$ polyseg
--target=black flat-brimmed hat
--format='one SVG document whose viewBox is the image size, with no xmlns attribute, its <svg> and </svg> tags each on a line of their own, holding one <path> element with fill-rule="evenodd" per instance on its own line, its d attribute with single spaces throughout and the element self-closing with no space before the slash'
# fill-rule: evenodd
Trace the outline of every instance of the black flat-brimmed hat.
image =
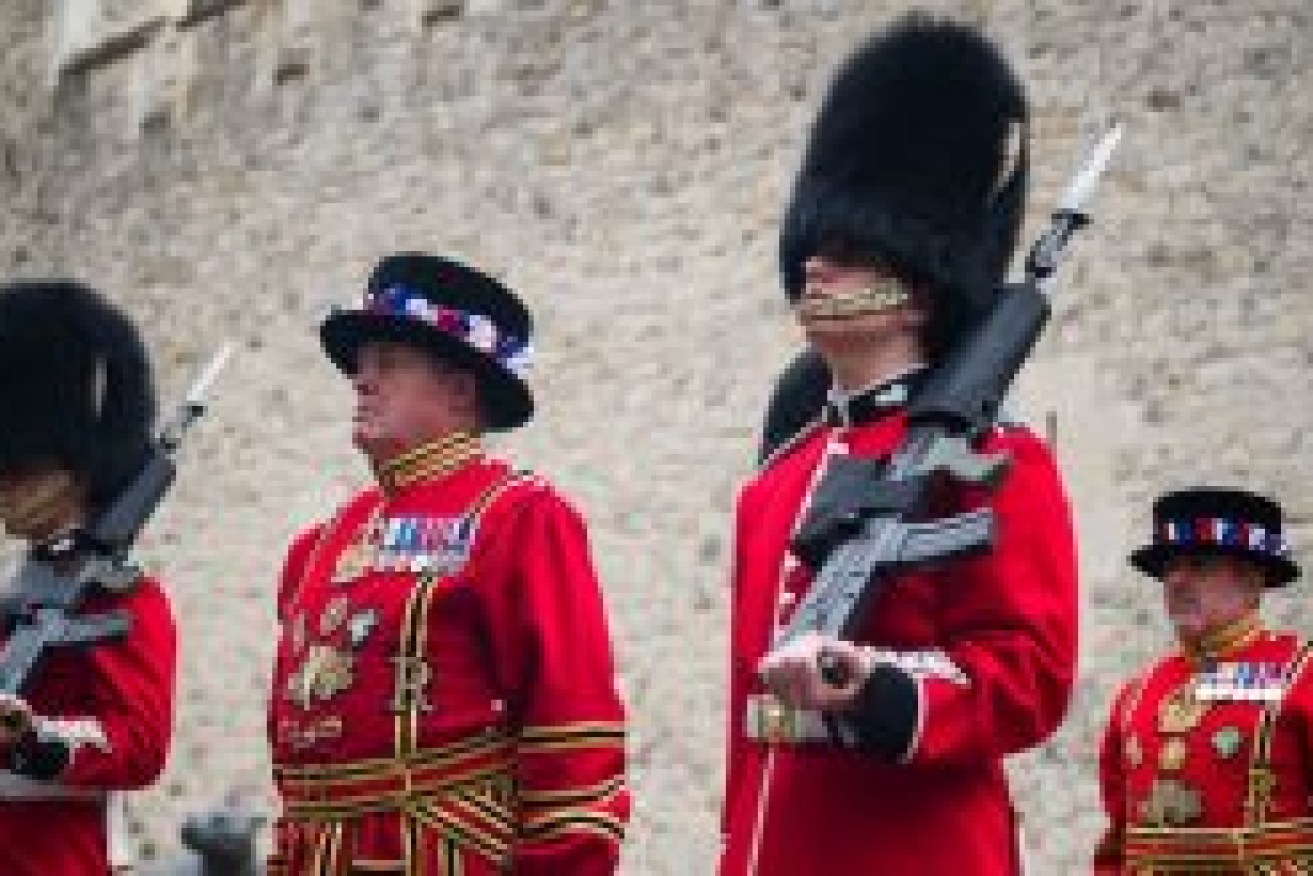
<svg viewBox="0 0 1313 876">
<path fill-rule="evenodd" d="M 1272 499 L 1250 492 L 1232 488 L 1196 487 L 1169 493 L 1156 500 L 1153 509 L 1153 537 L 1151 542 L 1130 554 L 1131 565 L 1150 576 L 1161 580 L 1166 565 L 1172 558 L 1183 555 L 1215 555 L 1231 556 L 1251 562 L 1264 570 L 1269 588 L 1285 585 L 1299 576 L 1301 570 L 1291 557 L 1291 548 L 1283 533 L 1281 508 Z"/>
<path fill-rule="evenodd" d="M 420 253 L 402 253 L 383 258 L 372 272 L 359 309 L 341 309 L 330 314 L 320 327 L 321 341 L 329 357 L 344 373 L 355 374 L 360 346 L 371 341 L 399 341 L 425 349 L 437 358 L 473 372 L 478 382 L 488 430 L 508 430 L 526 423 L 533 414 L 533 398 L 525 377 L 532 358 L 531 317 L 523 303 L 500 282 L 473 268 L 450 259 Z"/>
</svg>

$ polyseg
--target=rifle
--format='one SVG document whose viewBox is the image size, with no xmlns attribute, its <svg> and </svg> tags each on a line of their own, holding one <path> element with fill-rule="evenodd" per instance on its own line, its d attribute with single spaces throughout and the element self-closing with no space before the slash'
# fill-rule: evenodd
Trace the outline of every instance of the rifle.
<svg viewBox="0 0 1313 876">
<path fill-rule="evenodd" d="M 234 350 L 229 343 L 208 363 L 190 387 L 171 420 L 164 427 L 137 474 L 114 501 L 88 525 L 60 535 L 31 551 L 9 585 L 16 601 L 6 610 L 13 629 L 0 653 L 0 693 L 19 695 L 43 653 L 49 648 L 85 644 L 123 636 L 131 627 L 131 616 L 123 609 L 92 615 L 75 614 L 95 588 L 124 593 L 133 588 L 143 572 L 129 557 L 131 547 L 176 477 L 174 455 L 187 429 L 205 412 L 204 396 Z"/>
<path fill-rule="evenodd" d="M 1046 228 L 1027 255 L 1025 280 L 1001 288 L 989 313 L 939 365 L 907 405 L 907 436 L 888 462 L 840 456 L 830 459 L 808 512 L 793 541 L 794 551 L 819 572 L 807 595 L 773 644 L 776 649 L 811 631 L 851 640 L 864 611 L 899 569 L 989 550 L 994 540 L 994 515 L 988 507 L 939 519 L 927 519 L 933 486 L 943 479 L 995 490 L 1006 475 L 1009 461 L 1005 454 L 977 454 L 972 445 L 994 422 L 1004 396 L 1037 341 L 1050 313 L 1048 293 L 1072 235 L 1090 222 L 1083 205 L 1093 191 L 1122 135 L 1118 124 L 1104 136 L 1069 184 Z M 822 675 L 834 685 L 845 682 L 838 666 L 822 658 Z"/>
</svg>

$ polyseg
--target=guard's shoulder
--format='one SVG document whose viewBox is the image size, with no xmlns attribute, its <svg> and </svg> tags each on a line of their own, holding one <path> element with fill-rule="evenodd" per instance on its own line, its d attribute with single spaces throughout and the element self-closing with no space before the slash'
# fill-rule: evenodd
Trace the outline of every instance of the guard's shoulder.
<svg viewBox="0 0 1313 876">
<path fill-rule="evenodd" d="M 1019 418 L 1007 418 L 999 417 L 983 434 L 978 445 L 989 451 L 1004 450 L 1021 457 L 1034 456 L 1052 456 L 1052 450 L 1047 442 L 1032 426 L 1029 422 Z"/>
<path fill-rule="evenodd" d="M 793 454 L 800 448 L 823 426 L 823 422 L 819 417 L 807 423 L 789 438 L 775 448 L 761 460 L 755 471 L 759 474 L 766 471 Z"/>
</svg>

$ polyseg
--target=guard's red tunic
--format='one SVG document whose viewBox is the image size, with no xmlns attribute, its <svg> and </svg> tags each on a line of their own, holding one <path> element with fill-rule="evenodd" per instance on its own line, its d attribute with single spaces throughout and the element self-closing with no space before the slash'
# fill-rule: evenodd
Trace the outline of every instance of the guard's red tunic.
<svg viewBox="0 0 1313 876">
<path fill-rule="evenodd" d="M 347 504 L 333 521 L 302 536 L 291 548 L 278 600 L 281 624 L 269 718 L 276 781 L 284 804 L 270 873 L 302 876 L 364 872 L 495 874 L 609 874 L 615 870 L 630 799 L 624 782 L 624 711 L 617 689 L 603 605 L 580 516 L 543 480 L 515 474 L 501 461 L 480 457 L 447 474 L 426 478 L 389 492 L 369 489 Z"/>
<path fill-rule="evenodd" d="M 1216 656 L 1216 665 L 1206 668 L 1179 651 L 1163 658 L 1123 686 L 1114 701 L 1100 756 L 1101 788 L 1110 826 L 1095 854 L 1095 872 L 1105 874 L 1264 873 L 1289 874 L 1313 872 L 1313 677 L 1308 670 L 1309 648 L 1292 634 L 1255 631 L 1254 635 Z"/>
<path fill-rule="evenodd" d="M 0 771 L 0 872 L 8 876 L 82 876 L 109 873 L 110 815 L 120 816 L 111 794 L 150 785 L 162 771 L 171 739 L 177 642 L 174 622 L 166 596 L 158 583 L 146 578 L 126 594 L 95 594 L 78 614 L 97 614 L 113 610 L 127 611 L 133 623 L 124 638 L 50 650 L 35 669 L 25 695 L 35 714 L 73 746 L 71 760 L 56 779 L 44 783 Z M 125 825 L 117 824 L 121 841 Z"/>
<path fill-rule="evenodd" d="M 1018 871 L 1014 817 L 1002 767 L 1003 757 L 1035 745 L 1051 733 L 1063 718 L 1074 676 L 1077 628 L 1076 569 L 1070 516 L 1052 456 L 1036 437 L 1020 427 L 991 430 L 980 450 L 1010 454 L 1013 468 L 996 493 L 963 488 L 945 502 L 944 512 L 990 504 L 997 517 L 996 547 L 989 554 L 899 576 L 871 607 L 857 641 L 892 651 L 891 659 L 916 679 L 916 707 L 903 735 L 910 743 L 894 761 L 824 741 L 795 741 L 786 718 L 755 724 L 749 706 L 765 693 L 754 672 L 778 627 L 809 587 L 814 575 L 787 548 L 829 452 L 876 458 L 890 456 L 906 430 L 901 411 L 856 427 L 816 426 L 772 461 L 743 488 L 738 503 L 733 583 L 729 749 L 721 873 L 790 876 L 864 874 L 1012 874 Z"/>
</svg>

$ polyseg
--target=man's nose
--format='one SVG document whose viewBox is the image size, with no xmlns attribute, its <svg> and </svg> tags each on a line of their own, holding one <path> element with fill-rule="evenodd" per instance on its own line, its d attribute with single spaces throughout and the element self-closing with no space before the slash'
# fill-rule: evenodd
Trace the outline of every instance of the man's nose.
<svg viewBox="0 0 1313 876">
<path fill-rule="evenodd" d="M 352 376 L 352 385 L 356 392 L 360 394 L 368 394 L 372 393 L 375 387 L 375 376 L 370 368 L 360 366 Z"/>
</svg>

